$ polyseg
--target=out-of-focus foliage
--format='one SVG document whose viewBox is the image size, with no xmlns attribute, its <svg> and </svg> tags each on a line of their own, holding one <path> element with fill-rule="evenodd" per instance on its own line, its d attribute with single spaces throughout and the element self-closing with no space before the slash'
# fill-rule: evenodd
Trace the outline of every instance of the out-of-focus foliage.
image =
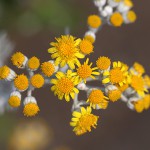
<svg viewBox="0 0 150 150">
<path fill-rule="evenodd" d="M 18 30 L 22 33 L 26 35 L 30 35 L 34 34 L 38 32 L 42 29 L 44 28 L 60 32 L 60 31 L 64 31 L 64 27 L 68 26 L 72 28 L 77 24 L 80 19 L 79 14 L 82 13 L 80 7 L 74 7 L 73 3 L 67 0 L 64 1 L 60 0 L 25 0 L 27 1 L 21 0 L 1 0 L 0 3 L 0 29 L 13 29 Z"/>
</svg>

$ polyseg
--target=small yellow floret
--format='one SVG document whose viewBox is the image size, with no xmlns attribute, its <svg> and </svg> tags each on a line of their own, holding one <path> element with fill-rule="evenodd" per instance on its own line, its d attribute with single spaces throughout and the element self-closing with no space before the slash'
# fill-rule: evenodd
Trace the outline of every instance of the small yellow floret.
<svg viewBox="0 0 150 150">
<path fill-rule="evenodd" d="M 113 25 L 116 27 L 120 27 L 123 23 L 123 18 L 121 14 L 117 12 L 111 15 L 113 16 L 110 17 L 110 21 L 112 24 Z"/>
<path fill-rule="evenodd" d="M 0 67 L 0 79 L 6 79 L 8 76 L 10 72 L 9 66 L 8 68 L 5 64 L 5 66 Z"/>
<path fill-rule="evenodd" d="M 93 44 L 95 41 L 94 37 L 90 35 L 85 35 L 85 37 L 84 38 L 89 41 Z"/>
<path fill-rule="evenodd" d="M 25 56 L 20 52 L 16 52 L 16 53 L 12 55 L 11 62 L 12 60 L 13 65 L 17 66 L 18 68 L 22 67 L 23 63 L 25 60 Z"/>
<path fill-rule="evenodd" d="M 99 28 L 97 27 L 101 26 L 102 22 L 100 17 L 97 15 L 91 15 L 88 17 L 88 21 L 87 21 L 89 26 L 93 28 Z"/>
<path fill-rule="evenodd" d="M 80 44 L 80 49 L 83 54 L 89 54 L 93 52 L 93 48 L 94 48 L 92 44 L 89 40 L 83 39 Z"/>
<path fill-rule="evenodd" d="M 23 91 L 27 89 L 29 85 L 28 79 L 26 75 L 22 74 L 20 75 L 18 75 L 14 80 L 14 85 L 18 90 Z"/>
<path fill-rule="evenodd" d="M 136 71 L 141 75 L 145 73 L 145 69 L 142 65 L 137 62 L 135 62 L 133 66 L 133 67 L 135 70 Z"/>
<path fill-rule="evenodd" d="M 33 87 L 37 88 L 41 88 L 44 84 L 44 80 L 43 76 L 39 74 L 36 74 L 32 76 L 31 79 L 31 83 Z"/>
<path fill-rule="evenodd" d="M 108 92 L 108 96 L 110 100 L 110 101 L 114 102 L 120 99 L 121 97 L 121 91 L 116 89 L 117 90 L 111 90 Z"/>
<path fill-rule="evenodd" d="M 53 75 L 55 71 L 55 69 L 54 65 L 50 62 L 44 62 L 43 64 L 42 62 L 41 69 L 45 76 L 49 77 Z"/>
<path fill-rule="evenodd" d="M 37 115 L 40 110 L 37 104 L 33 103 L 29 103 L 24 106 L 24 111 L 23 109 L 24 116 L 31 117 L 36 115 L 36 113 Z"/>
<path fill-rule="evenodd" d="M 137 17 L 135 12 L 133 11 L 129 11 L 127 14 L 127 16 L 128 20 L 132 23 L 136 21 Z"/>
<path fill-rule="evenodd" d="M 10 106 L 15 108 L 20 106 L 21 101 L 19 97 L 17 96 L 11 96 L 8 101 L 8 102 Z"/>
<path fill-rule="evenodd" d="M 107 57 L 106 57 L 102 56 L 104 57 L 99 57 L 97 61 L 96 62 L 97 67 L 101 70 L 107 70 L 109 67 L 111 63 L 110 59 Z"/>
<path fill-rule="evenodd" d="M 139 100 L 136 102 L 134 102 L 134 106 L 136 111 L 139 113 L 141 113 L 144 109 L 144 104 L 143 100 Z"/>
<path fill-rule="evenodd" d="M 34 56 L 35 57 L 30 58 L 28 62 L 28 66 L 31 70 L 35 70 L 38 69 L 38 68 L 40 64 L 40 62 L 38 58 Z"/>
</svg>

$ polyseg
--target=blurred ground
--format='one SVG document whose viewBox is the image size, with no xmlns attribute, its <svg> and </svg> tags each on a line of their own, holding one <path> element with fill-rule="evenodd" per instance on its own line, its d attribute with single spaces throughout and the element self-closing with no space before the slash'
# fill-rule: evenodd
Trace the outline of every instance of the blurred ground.
<svg viewBox="0 0 150 150">
<path fill-rule="evenodd" d="M 111 103 L 106 111 L 99 111 L 94 113 L 101 115 L 100 117 L 97 129 L 90 133 L 80 137 L 75 136 L 69 124 L 71 116 L 70 107 L 71 109 L 71 102 L 67 103 L 63 101 L 59 101 L 56 97 L 54 97 L 49 87 L 34 91 L 34 94 L 39 104 L 41 111 L 37 118 L 41 118 L 45 120 L 49 126 L 51 126 L 54 132 L 54 137 L 53 146 L 49 145 L 45 150 L 50 150 L 52 146 L 55 147 L 59 145 L 66 145 L 73 150 L 95 150 L 99 149 L 108 150 L 149 150 L 150 126 L 150 110 L 146 111 L 142 114 L 138 114 L 129 110 L 124 103 L 121 102 Z M 134 8 L 135 12 L 137 13 L 138 19 L 135 23 L 130 25 L 126 25 L 120 28 L 115 28 L 108 26 L 104 26 L 102 30 L 97 34 L 97 39 L 95 45 L 95 53 L 90 56 L 91 60 L 96 60 L 98 57 L 103 55 L 108 56 L 113 60 L 120 60 L 128 64 L 128 65 L 132 65 L 134 61 L 138 61 L 144 65 L 148 74 L 150 74 L 149 65 L 150 67 L 150 41 L 149 43 L 150 35 L 150 10 L 149 8 L 150 4 L 149 0 L 142 1 L 138 1 L 134 0 L 135 7 Z M 11 38 L 16 44 L 15 50 L 21 51 L 25 54 L 30 57 L 34 55 L 40 58 L 41 62 L 50 59 L 50 57 L 46 50 L 49 48 L 49 42 L 53 41 L 55 36 L 60 36 L 64 32 L 58 32 L 54 30 L 50 30 L 43 29 L 39 32 L 31 36 L 24 36 L 12 28 L 8 30 Z M 73 3 L 76 9 L 81 11 L 82 15 L 82 20 L 76 23 L 77 28 L 72 29 L 70 33 L 78 37 L 82 37 L 84 33 L 87 29 L 86 22 L 87 16 L 92 13 L 98 13 L 91 1 L 84 0 L 82 1 L 76 0 L 72 0 L 68 3 Z M 19 111 L 13 114 L 6 114 L 11 118 L 18 121 L 23 118 L 22 111 L 22 107 Z M 3 142 L 0 142 L 0 149 L 5 150 L 7 146 L 7 141 Z M 9 123 L 0 117 L 0 124 L 5 123 Z M 11 128 L 6 126 L 1 126 L 6 130 Z M 80 18 L 80 13 L 78 13 L 78 18 Z M 29 120 L 26 117 L 25 120 Z M 66 4 L 68 1 L 66 0 Z"/>
</svg>

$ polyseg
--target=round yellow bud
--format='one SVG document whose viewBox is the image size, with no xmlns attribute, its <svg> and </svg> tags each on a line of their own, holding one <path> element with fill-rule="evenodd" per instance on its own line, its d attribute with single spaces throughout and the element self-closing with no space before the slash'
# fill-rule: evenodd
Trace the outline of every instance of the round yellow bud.
<svg viewBox="0 0 150 150">
<path fill-rule="evenodd" d="M 37 88 L 41 88 L 44 84 L 44 80 L 43 76 L 39 74 L 36 74 L 32 76 L 30 80 L 31 80 L 31 83 L 33 87 Z"/>
<path fill-rule="evenodd" d="M 88 17 L 88 21 L 87 22 L 90 27 L 95 28 L 99 28 L 97 27 L 101 26 L 102 23 L 101 18 L 97 15 L 91 15 Z"/>
<path fill-rule="evenodd" d="M 113 25 L 116 27 L 120 27 L 123 23 L 123 18 L 121 14 L 117 12 L 111 15 L 113 16 L 110 17 L 110 21 L 112 24 Z"/>
<path fill-rule="evenodd" d="M 39 65 L 40 67 L 40 62 L 38 58 L 34 56 L 35 57 L 30 58 L 28 61 L 28 65 L 29 69 L 34 70 L 38 69 Z"/>
<path fill-rule="evenodd" d="M 17 96 L 11 96 L 8 101 L 8 102 L 10 106 L 15 108 L 20 106 L 21 101 L 19 97 Z"/>
</svg>

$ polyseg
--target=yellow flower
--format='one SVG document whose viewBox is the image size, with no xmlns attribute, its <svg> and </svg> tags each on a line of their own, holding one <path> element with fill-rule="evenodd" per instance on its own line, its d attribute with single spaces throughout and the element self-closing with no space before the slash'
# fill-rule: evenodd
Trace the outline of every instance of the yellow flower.
<svg viewBox="0 0 150 150">
<path fill-rule="evenodd" d="M 91 68 L 92 64 L 91 62 L 90 65 L 88 65 L 89 59 L 87 58 L 83 65 L 79 64 L 77 70 L 78 71 L 74 74 L 77 75 L 77 76 L 79 80 L 79 81 L 84 80 L 85 84 L 86 83 L 86 79 L 91 77 L 91 78 L 95 79 L 95 76 L 92 75 L 99 75 L 101 74 L 97 71 L 94 70 L 99 69 L 97 67 Z"/>
<path fill-rule="evenodd" d="M 20 91 L 24 91 L 28 88 L 29 84 L 27 76 L 23 74 L 19 75 L 14 79 L 14 86 Z"/>
<path fill-rule="evenodd" d="M 75 87 L 78 83 L 78 81 L 74 75 L 71 70 L 68 70 L 66 74 L 62 72 L 56 72 L 58 73 L 56 75 L 57 79 L 53 79 L 52 78 L 51 83 L 54 84 L 51 88 L 52 91 L 54 91 L 54 95 L 58 95 L 58 97 L 61 101 L 62 100 L 64 96 L 66 100 L 66 101 L 70 101 L 70 95 L 73 100 L 75 97 L 75 93 L 79 93 L 78 89 Z"/>
<path fill-rule="evenodd" d="M 5 79 L 9 76 L 10 72 L 10 68 L 5 65 L 5 66 L 0 67 L 0 79 Z"/>
<path fill-rule="evenodd" d="M 30 80 L 31 80 L 31 83 L 33 87 L 37 88 L 41 88 L 44 84 L 44 80 L 43 76 L 39 74 L 36 74 L 32 76 Z"/>
<path fill-rule="evenodd" d="M 28 61 L 28 65 L 29 69 L 33 70 L 33 71 L 38 69 L 40 65 L 40 62 L 38 58 L 34 56 L 35 57 L 30 58 Z"/>
<path fill-rule="evenodd" d="M 11 60 L 13 64 L 14 65 L 19 68 L 20 68 L 24 67 L 27 60 L 26 56 L 20 52 L 15 52 L 17 53 L 13 54 Z"/>
<path fill-rule="evenodd" d="M 89 40 L 85 39 L 83 39 L 80 43 L 80 49 L 82 53 L 86 55 L 92 53 L 93 52 L 93 48 L 94 48 L 92 44 Z"/>
<path fill-rule="evenodd" d="M 97 106 L 99 106 L 99 108 L 104 109 L 106 109 L 108 105 L 108 100 L 107 102 L 108 98 L 109 97 L 104 96 L 103 92 L 101 90 L 95 89 L 91 91 L 88 97 L 87 103 L 88 101 L 90 103 L 90 107 L 93 107 L 94 110 L 96 107 Z"/>
<path fill-rule="evenodd" d="M 122 85 L 126 84 L 128 75 L 128 72 L 127 72 L 125 67 L 124 66 L 121 62 L 113 62 L 113 68 L 109 71 L 105 71 L 103 74 L 104 78 L 105 77 L 102 81 L 103 84 L 111 83 L 112 84 L 118 84 L 120 86 L 124 86 Z"/>
<path fill-rule="evenodd" d="M 81 39 L 76 39 L 75 41 L 75 37 L 74 37 L 70 35 L 64 35 L 66 36 L 61 36 L 61 38 L 56 38 L 56 41 L 58 42 L 53 42 L 49 44 L 54 47 L 48 49 L 48 52 L 53 54 L 50 56 L 54 59 L 57 59 L 55 60 L 55 64 L 57 67 L 60 63 L 60 67 L 64 67 L 67 63 L 71 69 L 74 69 L 75 68 L 75 64 L 79 64 L 79 62 L 78 58 L 84 58 L 85 56 L 80 52 L 79 45 L 81 41 Z"/>
<path fill-rule="evenodd" d="M 96 66 L 97 64 L 98 69 L 102 70 L 106 70 L 110 67 L 111 63 L 110 59 L 107 57 L 102 56 L 101 58 L 100 56 L 96 62 Z"/>
<path fill-rule="evenodd" d="M 150 105 L 150 94 L 149 94 L 145 95 L 145 97 L 143 99 L 144 103 L 144 107 L 146 110 L 149 109 Z"/>
<path fill-rule="evenodd" d="M 127 19 L 130 20 L 128 21 L 132 23 L 136 21 L 137 17 L 135 12 L 133 11 L 128 11 L 127 14 Z"/>
<path fill-rule="evenodd" d="M 24 116 L 31 117 L 36 115 L 40 110 L 37 104 L 33 103 L 29 103 L 24 106 L 24 111 L 23 109 Z"/>
<path fill-rule="evenodd" d="M 143 77 L 136 75 L 132 75 L 131 78 L 131 83 L 130 84 L 133 89 L 141 96 L 143 97 L 145 94 L 146 91 L 147 93 L 147 90 L 144 86 L 144 82 Z"/>
<path fill-rule="evenodd" d="M 21 102 L 21 99 L 17 96 L 10 96 L 9 100 L 8 101 L 8 102 L 10 106 L 16 108 L 14 107 L 19 107 Z"/>
<path fill-rule="evenodd" d="M 120 99 L 121 97 L 121 91 L 118 89 L 114 90 L 110 90 L 108 93 L 108 96 L 110 101 L 114 102 Z"/>
<path fill-rule="evenodd" d="M 123 23 L 123 19 L 122 15 L 118 12 L 115 13 L 111 15 L 113 16 L 110 17 L 110 21 L 112 24 L 113 25 L 116 27 L 120 27 Z"/>
<path fill-rule="evenodd" d="M 102 22 L 100 17 L 97 15 L 90 15 L 88 18 L 87 22 L 89 26 L 93 28 L 97 28 L 101 26 Z"/>
<path fill-rule="evenodd" d="M 53 64 L 50 62 L 44 62 L 44 64 L 43 62 L 41 66 L 42 74 L 43 72 L 45 76 L 49 77 L 53 75 L 55 71 L 55 69 L 54 64 Z"/>
<path fill-rule="evenodd" d="M 95 115 L 94 115 L 91 113 L 92 111 L 91 107 L 87 107 L 86 109 L 83 107 L 81 107 L 81 112 L 74 111 L 72 115 L 73 115 L 73 118 L 71 120 L 70 125 L 75 128 L 72 130 L 74 131 L 76 135 L 81 135 L 87 132 L 91 132 L 91 128 L 94 127 L 92 128 L 96 128 L 98 119 L 99 117 Z"/>
<path fill-rule="evenodd" d="M 150 88 L 150 77 L 147 75 L 146 75 L 142 78 L 144 79 L 144 83 L 147 88 Z"/>
<path fill-rule="evenodd" d="M 137 62 L 135 62 L 133 66 L 134 71 L 132 71 L 132 70 L 131 68 L 131 73 L 133 74 L 139 73 L 137 74 L 141 75 L 145 73 L 145 69 L 142 65 Z M 135 73 L 134 72 L 135 70 L 137 72 Z"/>
<path fill-rule="evenodd" d="M 134 107 L 137 112 L 140 113 L 144 110 L 144 101 L 143 100 L 139 100 L 135 102 L 134 103 Z"/>
</svg>

